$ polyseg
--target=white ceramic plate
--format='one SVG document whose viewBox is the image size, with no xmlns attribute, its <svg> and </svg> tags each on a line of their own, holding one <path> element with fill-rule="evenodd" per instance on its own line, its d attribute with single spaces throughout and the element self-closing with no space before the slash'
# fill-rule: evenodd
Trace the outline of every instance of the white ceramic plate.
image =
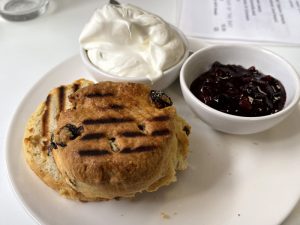
<svg viewBox="0 0 300 225">
<path fill-rule="evenodd" d="M 273 225 L 281 223 L 295 205 L 300 194 L 300 128 L 298 120 L 300 113 L 299 108 L 285 121 L 271 130 L 259 134 L 247 136 L 238 136 L 222 134 L 211 129 L 207 126 L 192 113 L 183 100 L 178 82 L 166 90 L 174 101 L 179 113 L 192 124 L 192 132 L 190 136 L 190 148 L 189 169 L 178 174 L 178 182 L 153 193 L 147 193 L 139 194 L 133 201 L 125 199 L 93 203 L 82 203 L 64 199 L 45 185 L 29 168 L 25 162 L 22 151 L 22 138 L 26 120 L 53 87 L 71 82 L 81 77 L 90 78 L 84 69 L 79 56 L 75 56 L 53 69 L 38 82 L 26 96 L 16 112 L 7 137 L 6 156 L 8 171 L 12 186 L 27 211 L 42 224 L 57 225 L 108 224 L 121 225 L 150 224 L 154 225 L 161 224 L 181 224 L 234 225 Z M 162 213 L 166 214 L 163 218 Z"/>
</svg>

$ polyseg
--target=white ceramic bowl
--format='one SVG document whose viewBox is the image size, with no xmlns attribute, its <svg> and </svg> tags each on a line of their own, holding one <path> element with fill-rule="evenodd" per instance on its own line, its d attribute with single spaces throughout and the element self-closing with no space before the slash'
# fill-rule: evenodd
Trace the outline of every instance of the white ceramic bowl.
<svg viewBox="0 0 300 225">
<path fill-rule="evenodd" d="M 172 28 L 177 31 L 177 32 L 181 37 L 185 45 L 185 52 L 183 56 L 179 62 L 170 68 L 164 71 L 162 77 L 157 80 L 156 80 L 154 84 L 151 84 L 151 81 L 145 77 L 146 78 L 125 77 L 121 77 L 117 75 L 113 74 L 111 74 L 100 69 L 93 64 L 92 64 L 87 55 L 87 51 L 85 49 L 81 48 L 80 49 L 80 54 L 84 64 L 91 75 L 98 81 L 108 81 L 125 82 L 142 83 L 146 84 L 151 85 L 153 89 L 162 90 L 166 88 L 172 84 L 178 77 L 180 72 L 180 70 L 185 60 L 188 58 L 189 54 L 189 47 L 188 42 L 185 36 L 180 30 L 175 27 L 171 25 Z"/>
<path fill-rule="evenodd" d="M 283 120 L 294 110 L 298 102 L 300 93 L 299 80 L 297 73 L 289 63 L 277 55 L 267 50 L 259 48 L 239 45 L 219 45 L 217 46 L 204 48 L 196 52 L 188 58 L 182 67 L 180 75 L 180 83 L 184 99 L 194 112 L 206 123 L 215 129 L 223 132 L 235 134 L 248 134 L 260 132 L 269 129 Z M 245 117 L 232 115 L 221 112 L 206 105 L 195 97 L 190 90 L 190 85 L 199 75 L 208 70 L 215 61 L 218 61 L 223 64 L 230 64 L 241 65 L 246 68 L 253 66 L 265 75 L 271 75 L 280 81 L 286 89 L 286 102 L 284 108 L 280 111 L 271 115 L 256 117 Z"/>
</svg>

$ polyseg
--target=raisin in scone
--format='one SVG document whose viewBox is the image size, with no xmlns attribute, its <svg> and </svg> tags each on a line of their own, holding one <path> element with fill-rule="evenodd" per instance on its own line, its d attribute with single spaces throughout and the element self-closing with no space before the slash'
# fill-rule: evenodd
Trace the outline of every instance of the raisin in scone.
<svg viewBox="0 0 300 225">
<path fill-rule="evenodd" d="M 182 170 L 186 168 L 187 164 L 189 125 L 177 115 L 170 98 L 162 92 L 153 91 L 147 86 L 142 84 L 126 83 L 102 82 L 80 89 L 68 98 L 74 107 L 60 112 L 56 128 L 53 134 L 51 146 L 56 165 L 62 177 L 75 193 L 80 193 L 83 198 L 88 200 L 109 199 L 120 197 L 133 197 L 136 193 L 146 191 L 152 192 L 163 186 L 176 181 L 176 170 Z"/>
<path fill-rule="evenodd" d="M 31 169 L 49 186 L 61 194 L 68 198 L 86 200 L 82 194 L 73 189 L 70 185 L 66 183 L 64 178 L 57 168 L 52 154 L 49 150 L 51 143 L 51 135 L 56 128 L 60 112 L 73 107 L 68 98 L 69 95 L 75 92 L 79 89 L 88 85 L 92 84 L 92 82 L 87 80 L 83 79 L 76 81 L 69 85 L 59 87 L 52 90 L 47 97 L 45 101 L 41 103 L 33 114 L 32 114 L 27 123 L 24 136 L 23 148 L 26 160 Z"/>
</svg>

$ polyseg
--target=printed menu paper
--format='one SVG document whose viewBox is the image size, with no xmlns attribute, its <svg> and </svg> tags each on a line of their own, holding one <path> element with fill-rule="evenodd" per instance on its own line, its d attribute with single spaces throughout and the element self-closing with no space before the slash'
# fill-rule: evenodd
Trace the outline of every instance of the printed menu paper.
<svg viewBox="0 0 300 225">
<path fill-rule="evenodd" d="M 270 42 L 300 45 L 300 0 L 184 0 L 180 3 L 182 4 L 179 22 L 179 26 L 187 36 L 214 39 L 221 39 L 245 41 Z"/>
</svg>

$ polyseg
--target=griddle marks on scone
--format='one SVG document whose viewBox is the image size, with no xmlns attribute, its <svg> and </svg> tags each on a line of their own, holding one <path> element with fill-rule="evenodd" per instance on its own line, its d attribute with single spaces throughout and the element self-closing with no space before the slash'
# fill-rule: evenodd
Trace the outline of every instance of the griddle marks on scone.
<svg viewBox="0 0 300 225">
<path fill-rule="evenodd" d="M 49 119 L 51 100 L 52 96 L 53 95 L 49 94 L 46 99 L 45 104 L 46 108 L 45 106 L 45 111 L 42 118 L 42 136 L 44 137 L 48 137 L 49 129 Z"/>
<path fill-rule="evenodd" d="M 156 146 L 154 145 L 144 145 L 134 148 L 123 148 L 121 152 L 122 153 L 129 154 L 127 153 L 132 153 L 147 152 L 155 150 Z"/>
<path fill-rule="evenodd" d="M 71 93 L 73 94 L 78 90 L 81 88 L 81 83 L 79 82 L 75 82 L 77 83 L 73 83 L 71 89 Z M 76 109 L 77 105 L 77 102 L 75 101 L 74 102 L 74 99 L 74 98 L 76 99 L 76 97 L 71 95 L 69 95 L 68 99 L 71 103 L 73 100 L 73 109 Z"/>
<path fill-rule="evenodd" d="M 105 137 L 105 134 L 103 133 L 90 133 L 88 134 L 84 134 L 86 135 L 82 136 L 80 140 L 86 141 L 87 140 L 98 140 Z"/>
<path fill-rule="evenodd" d="M 109 109 L 118 110 L 124 109 L 124 106 L 123 105 L 115 104 L 109 104 L 107 108 Z"/>
<path fill-rule="evenodd" d="M 107 150 L 101 149 L 82 149 L 78 151 L 79 155 L 83 157 L 86 156 L 102 156 L 107 155 L 112 153 Z"/>
<path fill-rule="evenodd" d="M 135 120 L 131 118 L 122 118 L 110 117 L 106 117 L 108 118 L 91 119 L 87 119 L 83 121 L 83 124 L 86 125 L 95 125 L 102 124 L 119 123 L 123 123 L 132 122 Z"/>
<path fill-rule="evenodd" d="M 49 151 L 48 146 L 49 148 L 49 139 L 48 141 L 49 136 L 49 132 L 50 108 L 52 95 L 50 94 L 49 94 L 46 99 L 45 104 L 45 109 L 44 113 L 42 117 L 42 137 L 47 138 L 47 139 L 44 143 L 42 150 L 50 152 Z"/>
<path fill-rule="evenodd" d="M 166 115 L 162 115 L 160 116 L 156 116 L 149 119 L 149 121 L 158 122 L 166 121 L 170 119 L 170 117 Z"/>
<path fill-rule="evenodd" d="M 59 112 L 64 111 L 65 107 L 65 93 L 66 89 L 65 91 L 65 86 L 60 86 L 58 89 L 59 95 L 58 93 L 59 103 Z"/>
<path fill-rule="evenodd" d="M 127 131 L 120 133 L 121 136 L 126 137 L 138 137 L 145 136 L 145 134 L 139 131 Z"/>
<path fill-rule="evenodd" d="M 170 130 L 168 129 L 163 129 L 161 130 L 156 130 L 151 133 L 151 136 L 162 136 L 169 135 L 170 134 Z"/>
<path fill-rule="evenodd" d="M 115 95 L 112 93 L 91 93 L 84 95 L 89 98 L 97 98 L 108 97 L 112 97 Z"/>
</svg>

